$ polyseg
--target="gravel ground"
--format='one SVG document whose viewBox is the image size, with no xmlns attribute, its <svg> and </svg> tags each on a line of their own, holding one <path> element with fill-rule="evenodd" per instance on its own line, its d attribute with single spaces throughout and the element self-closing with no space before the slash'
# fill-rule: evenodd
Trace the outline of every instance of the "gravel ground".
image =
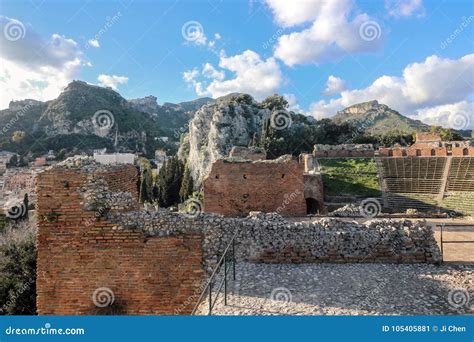
<svg viewBox="0 0 474 342">
<path fill-rule="evenodd" d="M 214 315 L 429 315 L 474 314 L 474 266 L 447 264 L 440 266 L 416 264 L 264 264 L 241 263 L 237 265 L 237 279 L 229 284 L 228 306 L 223 306 L 223 297 L 221 293 L 213 310 Z M 207 314 L 208 301 L 203 301 L 197 313 Z"/>
</svg>

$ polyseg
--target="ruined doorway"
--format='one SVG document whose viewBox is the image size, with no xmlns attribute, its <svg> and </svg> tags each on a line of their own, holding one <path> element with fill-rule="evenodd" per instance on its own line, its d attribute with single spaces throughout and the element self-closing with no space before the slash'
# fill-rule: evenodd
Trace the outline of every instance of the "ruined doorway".
<svg viewBox="0 0 474 342">
<path fill-rule="evenodd" d="M 321 208 L 320 207 L 319 203 L 316 199 L 312 198 L 306 198 L 306 210 L 307 214 L 317 214 L 319 213 Z"/>
</svg>

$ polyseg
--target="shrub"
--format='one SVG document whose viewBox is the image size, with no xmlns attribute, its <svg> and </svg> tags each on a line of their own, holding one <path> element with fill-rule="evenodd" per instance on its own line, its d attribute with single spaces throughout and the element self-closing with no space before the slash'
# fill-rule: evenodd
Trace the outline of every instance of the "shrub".
<svg viewBox="0 0 474 342">
<path fill-rule="evenodd" d="M 0 301 L 1 305 L 0 310 L 0 315 L 32 315 L 36 314 L 36 258 L 37 254 L 36 243 L 36 227 L 34 223 L 23 221 L 8 226 L 0 236 Z"/>
</svg>

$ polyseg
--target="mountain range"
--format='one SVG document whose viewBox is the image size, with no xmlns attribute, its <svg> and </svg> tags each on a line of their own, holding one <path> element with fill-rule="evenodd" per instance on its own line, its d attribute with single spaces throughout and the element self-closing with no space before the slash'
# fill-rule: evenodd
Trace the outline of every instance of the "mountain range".
<svg viewBox="0 0 474 342">
<path fill-rule="evenodd" d="M 215 100 L 208 98 L 201 98 L 188 102 L 158 104 L 156 96 L 128 100 L 112 89 L 93 85 L 80 81 L 72 81 L 56 99 L 44 102 L 33 100 L 11 101 L 8 109 L 0 110 L 0 149 L 14 152 L 30 157 L 40 155 L 52 150 L 61 156 L 84 152 L 89 153 L 95 149 L 106 147 L 109 151 L 126 152 L 139 152 L 152 158 L 155 149 L 162 148 L 173 154 L 177 151 L 181 136 L 188 131 L 189 123 L 199 108 L 214 103 L 219 103 L 218 107 L 224 107 L 240 94 L 230 94 Z M 420 121 L 413 120 L 374 100 L 351 106 L 340 111 L 331 119 L 335 124 L 349 123 L 371 134 L 382 134 L 393 131 L 401 133 L 411 133 L 415 131 L 427 131 L 430 127 Z M 245 115 L 261 114 L 259 104 L 254 101 L 245 108 Z M 208 119 L 214 118 L 209 114 Z"/>
</svg>

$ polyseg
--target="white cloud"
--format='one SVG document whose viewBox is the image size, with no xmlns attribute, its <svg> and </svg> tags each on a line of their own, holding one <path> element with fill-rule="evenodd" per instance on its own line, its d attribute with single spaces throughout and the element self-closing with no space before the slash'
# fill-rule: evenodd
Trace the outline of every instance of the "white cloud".
<svg viewBox="0 0 474 342">
<path fill-rule="evenodd" d="M 288 103 L 288 109 L 297 112 L 303 112 L 298 102 L 297 98 L 294 94 L 290 93 L 287 93 L 283 94 L 283 96 L 286 100 Z"/>
<path fill-rule="evenodd" d="M 326 83 L 326 87 L 322 95 L 329 96 L 337 94 L 338 94 L 347 89 L 347 85 L 345 80 L 341 79 L 341 78 L 330 75 Z"/>
<path fill-rule="evenodd" d="M 100 46 L 100 44 L 98 40 L 96 39 L 92 39 L 88 40 L 88 42 L 89 46 L 96 47 L 94 48 L 99 48 Z"/>
<path fill-rule="evenodd" d="M 117 90 L 118 86 L 122 84 L 126 84 L 128 81 L 128 77 L 122 76 L 112 75 L 100 74 L 98 77 L 99 83 L 100 81 L 99 85 L 112 88 L 112 89 Z"/>
<path fill-rule="evenodd" d="M 183 78 L 186 82 L 190 82 L 199 76 L 199 70 L 196 68 L 191 69 L 193 70 L 185 71 L 183 74 Z"/>
<path fill-rule="evenodd" d="M 425 14 L 425 11 L 422 0 L 385 0 L 385 6 L 390 16 L 399 17 L 408 17 L 413 15 L 422 16 Z"/>
<path fill-rule="evenodd" d="M 379 24 L 365 13 L 352 14 L 356 9 L 353 0 L 330 0 L 318 1 L 296 0 L 291 1 L 283 0 L 266 0 L 278 24 L 284 27 L 292 27 L 305 24 L 305 29 L 283 35 L 279 38 L 275 48 L 275 56 L 291 67 L 297 64 L 320 63 L 334 61 L 348 54 L 355 53 L 373 52 L 379 49 L 383 44 L 382 30 Z"/>
<path fill-rule="evenodd" d="M 213 67 L 210 63 L 206 63 L 203 68 L 202 70 L 202 74 L 206 77 L 212 79 L 220 80 L 221 81 L 225 78 L 225 74 L 223 71 L 219 71 Z"/>
<path fill-rule="evenodd" d="M 450 125 L 455 127 L 453 128 L 464 129 L 474 129 L 474 103 L 466 100 L 459 102 L 427 108 L 420 109 L 418 112 L 418 118 L 424 122 L 431 125 L 445 126 Z M 463 128 L 463 125 L 456 124 L 456 118 L 461 119 L 465 119 L 467 126 Z"/>
<path fill-rule="evenodd" d="M 340 97 L 327 101 L 321 100 L 310 105 L 310 113 L 317 118 L 330 117 L 343 108 L 358 103 L 376 99 L 403 114 L 424 120 L 428 123 L 438 120 L 442 111 L 464 111 L 472 116 L 472 102 L 468 100 L 473 93 L 474 89 L 472 77 L 474 73 L 474 53 L 455 60 L 445 59 L 435 56 L 430 56 L 420 63 L 414 63 L 405 67 L 402 77 L 392 76 L 381 76 L 366 88 L 342 91 Z M 474 127 L 474 120 L 470 120 L 470 127 Z M 449 122 L 444 122 L 443 125 L 449 125 Z"/>
<path fill-rule="evenodd" d="M 36 33 L 30 25 L 26 25 L 18 20 L 0 16 L 0 52 L 0 84 L 1 92 L 0 105 L 1 109 L 7 107 L 10 100 L 18 100 L 29 98 L 45 101 L 57 97 L 64 87 L 77 76 L 82 66 L 88 64 L 75 41 L 59 34 L 54 34 L 47 39 Z M 16 31 L 5 32 L 14 24 L 19 35 L 11 37 Z"/>
<path fill-rule="evenodd" d="M 185 81 L 193 86 L 197 94 L 201 96 L 205 95 L 209 95 L 215 98 L 221 96 L 234 92 L 248 93 L 260 100 L 269 95 L 275 93 L 282 83 L 283 79 L 281 71 L 275 59 L 271 57 L 265 60 L 260 57 L 257 53 L 251 50 L 246 50 L 242 54 L 228 57 L 224 55 L 220 56 L 219 66 L 222 70 L 218 70 L 207 62 L 199 73 L 196 68 L 182 74 Z M 232 78 L 225 79 L 224 69 L 234 74 Z M 205 83 L 203 80 L 199 80 L 200 75 L 212 81 Z"/>
<path fill-rule="evenodd" d="M 203 27 L 200 22 L 194 21 L 189 21 L 184 24 L 182 28 L 182 35 L 185 40 L 185 44 L 188 44 L 205 47 L 216 53 L 215 48 L 217 41 L 221 39 L 222 37 L 220 33 L 214 33 L 213 39 L 209 39 L 205 33 Z"/>
</svg>

